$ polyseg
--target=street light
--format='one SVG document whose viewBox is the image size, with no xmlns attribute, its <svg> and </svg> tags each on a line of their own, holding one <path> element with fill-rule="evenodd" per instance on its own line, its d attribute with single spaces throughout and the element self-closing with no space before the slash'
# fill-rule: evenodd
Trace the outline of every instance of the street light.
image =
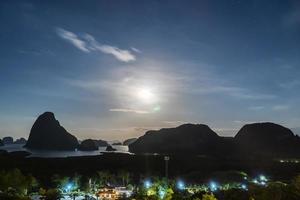
<svg viewBox="0 0 300 200">
<path fill-rule="evenodd" d="M 243 190 L 247 190 L 247 186 L 244 184 L 242 184 L 241 187 Z"/>
<path fill-rule="evenodd" d="M 165 164 L 165 177 L 168 178 L 168 162 L 170 159 L 170 157 L 168 156 L 164 156 Z"/>
<path fill-rule="evenodd" d="M 184 190 L 185 189 L 185 185 L 183 181 L 179 180 L 178 182 L 177 180 L 177 188 L 180 190 Z"/>
<path fill-rule="evenodd" d="M 259 176 L 260 181 L 264 181 L 263 182 L 267 181 L 267 180 L 266 176 L 262 175 Z"/>
<path fill-rule="evenodd" d="M 152 184 L 151 183 L 149 180 L 145 180 L 144 182 L 144 186 L 147 190 L 148 189 L 150 188 Z"/>
<path fill-rule="evenodd" d="M 68 192 L 70 192 L 72 190 L 73 186 L 73 184 L 72 183 L 68 183 L 65 187 L 65 191 Z"/>
<path fill-rule="evenodd" d="M 218 188 L 218 187 L 217 183 L 216 183 L 212 181 L 212 183 L 211 181 L 209 185 L 210 187 L 211 192 L 212 191 L 216 191 Z"/>
</svg>

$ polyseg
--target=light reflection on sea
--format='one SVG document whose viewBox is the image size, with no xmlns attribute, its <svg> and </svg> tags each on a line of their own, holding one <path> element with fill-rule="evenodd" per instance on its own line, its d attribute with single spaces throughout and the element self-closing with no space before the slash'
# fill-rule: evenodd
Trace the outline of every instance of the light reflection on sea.
<svg viewBox="0 0 300 200">
<path fill-rule="evenodd" d="M 27 157 L 51 157 L 60 158 L 67 157 L 86 156 L 90 156 L 101 155 L 105 152 L 107 152 L 105 147 L 99 147 L 99 149 L 95 151 L 78 151 L 80 150 L 74 151 L 63 151 L 43 150 L 31 150 L 23 147 L 24 145 L 25 144 L 19 145 L 21 144 L 12 144 L 10 145 L 0 146 L 0 150 L 5 150 L 9 152 L 22 151 L 26 151 L 30 153 L 31 153 L 31 155 Z M 117 150 L 113 152 L 115 153 L 125 153 L 130 154 L 128 150 L 128 146 L 120 145 L 113 145 L 111 146 Z"/>
</svg>

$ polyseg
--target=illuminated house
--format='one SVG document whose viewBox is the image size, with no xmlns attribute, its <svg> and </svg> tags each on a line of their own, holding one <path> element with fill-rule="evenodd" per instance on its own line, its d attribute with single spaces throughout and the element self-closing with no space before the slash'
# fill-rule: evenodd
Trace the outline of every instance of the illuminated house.
<svg viewBox="0 0 300 200">
<path fill-rule="evenodd" d="M 111 187 L 107 186 L 107 187 L 102 188 L 97 192 L 97 196 L 101 199 L 99 200 L 113 200 L 125 197 L 129 198 L 132 194 L 132 190 L 125 189 L 127 188 L 125 187 Z"/>
<path fill-rule="evenodd" d="M 99 189 L 98 194 L 97 192 L 97 196 L 101 199 L 99 200 L 114 200 L 118 199 L 118 195 L 119 196 L 117 191 L 112 187 L 107 187 Z"/>
<path fill-rule="evenodd" d="M 115 189 L 118 195 L 118 197 L 122 198 L 125 197 L 127 198 L 131 196 L 132 194 L 132 190 L 125 189 L 127 188 L 125 187 L 115 187 Z"/>
</svg>

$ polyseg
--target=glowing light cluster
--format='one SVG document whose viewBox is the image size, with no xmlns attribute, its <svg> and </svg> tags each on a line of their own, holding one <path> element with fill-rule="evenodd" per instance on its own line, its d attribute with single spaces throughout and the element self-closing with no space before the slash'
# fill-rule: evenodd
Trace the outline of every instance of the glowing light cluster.
<svg viewBox="0 0 300 200">
<path fill-rule="evenodd" d="M 152 184 L 150 180 L 145 180 L 144 185 L 145 188 L 148 189 L 152 186 Z"/>
<path fill-rule="evenodd" d="M 178 182 L 177 180 L 177 188 L 180 190 L 184 190 L 185 189 L 185 185 L 183 181 L 179 180 Z"/>
<path fill-rule="evenodd" d="M 209 187 L 211 191 L 215 191 L 218 190 L 219 187 L 217 183 L 212 181 L 211 183 L 210 181 Z"/>
</svg>

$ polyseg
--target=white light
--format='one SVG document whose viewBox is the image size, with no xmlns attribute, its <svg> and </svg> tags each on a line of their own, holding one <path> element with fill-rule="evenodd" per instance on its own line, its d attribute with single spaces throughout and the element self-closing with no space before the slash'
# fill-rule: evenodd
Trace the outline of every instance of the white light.
<svg viewBox="0 0 300 200">
<path fill-rule="evenodd" d="M 144 183 L 145 188 L 149 189 L 151 186 L 152 185 L 150 181 L 148 180 L 147 179 Z"/>
<path fill-rule="evenodd" d="M 185 189 L 185 185 L 183 181 L 178 181 L 177 184 L 177 188 L 180 190 L 184 190 Z"/>
<path fill-rule="evenodd" d="M 210 185 L 210 190 L 212 191 L 216 191 L 218 188 L 217 184 L 215 182 L 211 182 Z"/>
<path fill-rule="evenodd" d="M 66 191 L 69 192 L 72 188 L 73 187 L 72 183 L 70 183 L 66 185 Z"/>
<path fill-rule="evenodd" d="M 247 190 L 247 186 L 244 184 L 242 184 L 241 187 L 242 189 Z"/>
<path fill-rule="evenodd" d="M 164 189 L 160 189 L 159 191 L 159 195 L 160 199 L 163 199 L 165 195 L 166 191 L 165 193 Z"/>
<path fill-rule="evenodd" d="M 260 181 L 267 181 L 267 179 L 264 175 L 260 175 L 259 177 Z"/>
<path fill-rule="evenodd" d="M 148 104 L 152 104 L 156 102 L 157 100 L 157 98 L 155 94 L 152 89 L 151 89 L 148 87 L 140 87 L 142 88 L 137 88 L 135 94 L 135 95 L 141 103 Z"/>
</svg>

